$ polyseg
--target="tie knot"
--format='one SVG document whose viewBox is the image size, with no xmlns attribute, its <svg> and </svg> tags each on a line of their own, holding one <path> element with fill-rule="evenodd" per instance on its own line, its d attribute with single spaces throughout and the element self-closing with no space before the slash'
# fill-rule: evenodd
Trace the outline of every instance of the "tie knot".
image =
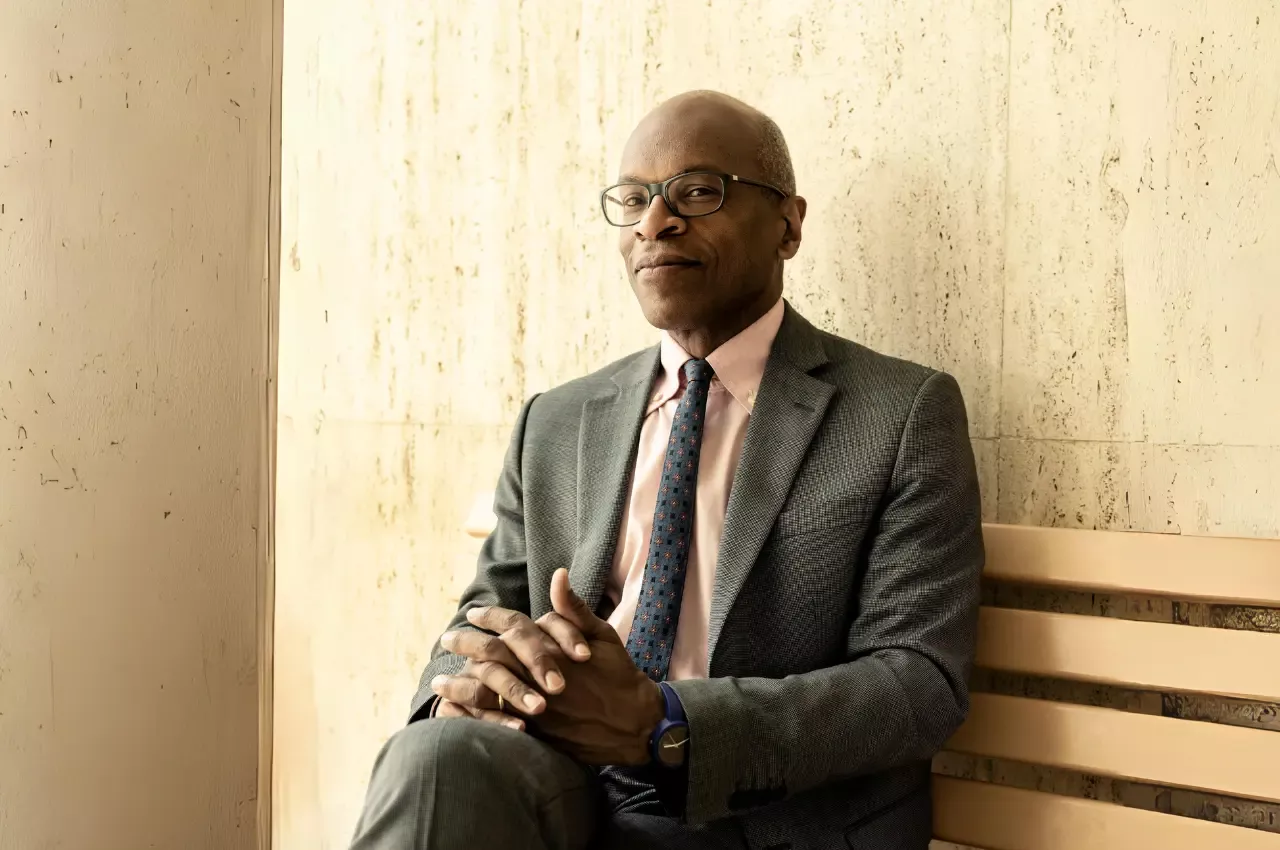
<svg viewBox="0 0 1280 850">
<path fill-rule="evenodd" d="M 682 371 L 687 383 L 691 384 L 697 381 L 708 382 L 715 373 L 708 361 L 704 359 L 690 359 L 683 364 Z"/>
</svg>

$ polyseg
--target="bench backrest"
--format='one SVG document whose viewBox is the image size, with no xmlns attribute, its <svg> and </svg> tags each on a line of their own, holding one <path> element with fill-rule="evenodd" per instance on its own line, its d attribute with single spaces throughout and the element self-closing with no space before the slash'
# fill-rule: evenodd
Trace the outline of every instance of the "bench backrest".
<svg viewBox="0 0 1280 850">
<path fill-rule="evenodd" d="M 969 719 L 948 744 L 948 750 L 976 756 L 1067 769 L 1093 775 L 1280 804 L 1280 732 L 1044 700 L 976 693 Z M 1280 634 L 991 607 L 982 608 L 977 663 L 980 668 L 1165 693 L 1205 694 L 1280 703 Z M 987 578 L 1013 583 L 1242 606 L 1280 607 L 1280 541 L 1069 530 L 989 525 L 984 528 L 988 553 Z M 938 838 L 993 850 L 1129 850 L 1133 848 L 1262 850 L 1280 848 L 1280 834 L 1105 803 L 978 782 L 935 777 L 935 833 Z"/>
<path fill-rule="evenodd" d="M 1023 697 L 974 692 L 970 718 L 946 746 L 949 752 L 1280 804 L 1280 732 Z M 982 669 L 1166 693 L 1210 694 L 1280 704 L 1280 634 L 984 606 L 980 618 L 977 664 Z M 1280 609 L 1280 540 L 1253 540 L 986 525 L 987 579 L 1023 585 Z M 1164 850 L 1280 850 L 1280 834 L 1079 798 L 936 775 L 934 829 L 937 839 L 992 850 L 1132 850 L 1149 847 Z M 468 535 L 484 538 L 494 525 L 487 494 L 480 494 L 465 524 Z"/>
</svg>

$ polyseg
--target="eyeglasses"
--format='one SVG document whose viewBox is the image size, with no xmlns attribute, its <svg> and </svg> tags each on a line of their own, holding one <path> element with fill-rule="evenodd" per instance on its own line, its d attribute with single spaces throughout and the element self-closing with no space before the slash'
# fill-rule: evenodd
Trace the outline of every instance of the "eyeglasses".
<svg viewBox="0 0 1280 850">
<path fill-rule="evenodd" d="M 659 183 L 625 182 L 605 189 L 601 194 L 601 206 L 606 219 L 611 225 L 622 227 L 634 225 L 642 218 L 654 197 L 660 195 L 670 210 L 682 218 L 700 217 L 717 212 L 723 207 L 729 182 L 734 182 L 770 190 L 786 199 L 787 193 L 770 184 L 729 174 L 706 171 L 696 171 L 677 175 Z"/>
</svg>

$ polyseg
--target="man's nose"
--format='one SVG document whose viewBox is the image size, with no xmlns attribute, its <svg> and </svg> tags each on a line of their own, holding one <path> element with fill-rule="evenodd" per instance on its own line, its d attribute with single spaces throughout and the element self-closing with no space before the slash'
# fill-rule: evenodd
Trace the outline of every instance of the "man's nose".
<svg viewBox="0 0 1280 850">
<path fill-rule="evenodd" d="M 633 226 L 635 236 L 648 240 L 666 238 L 684 232 L 686 225 L 685 220 L 673 212 L 668 206 L 664 198 L 660 195 L 655 195 L 639 220 Z"/>
</svg>

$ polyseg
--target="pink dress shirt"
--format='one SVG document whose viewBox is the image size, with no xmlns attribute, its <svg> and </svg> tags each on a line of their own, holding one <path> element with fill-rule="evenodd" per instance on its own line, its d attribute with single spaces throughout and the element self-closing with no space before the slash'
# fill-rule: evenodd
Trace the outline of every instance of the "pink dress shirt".
<svg viewBox="0 0 1280 850">
<path fill-rule="evenodd" d="M 689 554 L 683 600 L 668 675 L 671 680 L 708 677 L 708 626 L 720 541 L 730 493 L 751 413 L 770 351 L 785 312 L 781 298 L 764 316 L 711 353 L 707 359 L 715 373 L 708 396 L 698 474 L 694 538 Z M 665 332 L 660 347 L 661 368 L 643 421 L 629 495 L 624 511 L 612 570 L 604 592 L 616 606 L 608 620 L 625 642 L 629 633 L 641 588 L 657 499 L 657 490 L 675 411 L 684 390 L 681 368 L 691 356 Z"/>
</svg>

